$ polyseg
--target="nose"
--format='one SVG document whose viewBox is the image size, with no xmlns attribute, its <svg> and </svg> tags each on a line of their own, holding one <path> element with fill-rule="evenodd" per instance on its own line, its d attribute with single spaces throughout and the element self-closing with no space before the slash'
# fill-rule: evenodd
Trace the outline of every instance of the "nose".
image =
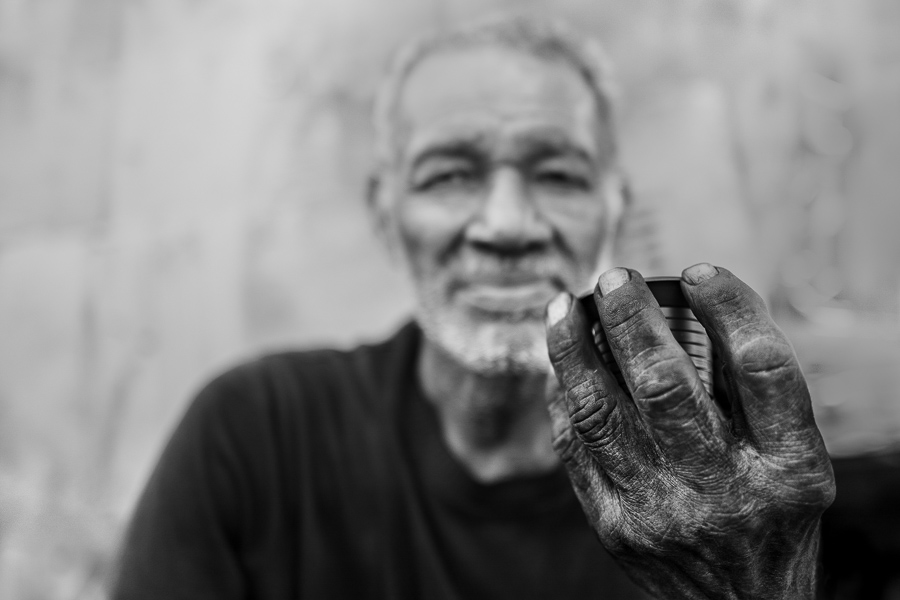
<svg viewBox="0 0 900 600">
<path fill-rule="evenodd" d="M 475 244 L 503 251 L 519 251 L 543 245 L 552 239 L 552 228 L 542 217 L 529 196 L 526 182 L 518 171 L 511 167 L 504 167 L 495 171 L 491 178 L 489 189 L 478 214 L 466 230 L 469 241 Z"/>
</svg>

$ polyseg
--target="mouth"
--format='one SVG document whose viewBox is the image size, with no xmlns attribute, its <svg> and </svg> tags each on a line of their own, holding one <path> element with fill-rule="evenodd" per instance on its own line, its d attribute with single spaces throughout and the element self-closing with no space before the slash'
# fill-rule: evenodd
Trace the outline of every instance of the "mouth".
<svg viewBox="0 0 900 600">
<path fill-rule="evenodd" d="M 481 312 L 498 314 L 525 313 L 534 313 L 541 315 L 546 305 L 561 289 L 560 285 L 549 279 L 504 278 L 493 281 L 475 281 L 466 283 L 457 290 L 457 298 L 470 307 Z"/>
</svg>

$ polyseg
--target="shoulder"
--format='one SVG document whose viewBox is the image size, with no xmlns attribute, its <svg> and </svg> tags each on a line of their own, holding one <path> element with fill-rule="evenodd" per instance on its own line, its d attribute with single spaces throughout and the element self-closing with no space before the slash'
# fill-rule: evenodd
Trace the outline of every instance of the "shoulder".
<svg viewBox="0 0 900 600">
<path fill-rule="evenodd" d="M 282 424 L 314 421 L 319 425 L 337 419 L 371 416 L 371 412 L 386 409 L 399 384 L 411 377 L 419 342 L 419 329 L 413 324 L 407 324 L 387 340 L 350 349 L 320 349 L 289 351 L 267 354 L 225 370 L 201 389 L 185 413 L 185 422 L 204 421 L 221 431 L 229 429 L 228 424 L 239 424 L 242 430 L 252 429 L 253 424 L 270 427 L 277 422 Z"/>
<path fill-rule="evenodd" d="M 351 350 L 318 350 L 270 354 L 230 368 L 211 380 L 195 397 L 172 434 L 143 493 L 129 534 L 130 564 L 136 569 L 152 561 L 181 561 L 223 552 L 225 547 L 278 547 L 294 533 L 284 525 L 302 519 L 314 529 L 326 522 L 335 527 L 350 520 L 360 507 L 347 499 L 367 499 L 385 481 L 377 474 L 386 472 L 395 437 L 390 429 L 390 397 L 398 391 L 397 382 L 410 379 L 418 341 L 418 329 L 408 326 L 384 343 L 360 346 Z M 344 507 L 339 515 L 334 507 Z"/>
</svg>

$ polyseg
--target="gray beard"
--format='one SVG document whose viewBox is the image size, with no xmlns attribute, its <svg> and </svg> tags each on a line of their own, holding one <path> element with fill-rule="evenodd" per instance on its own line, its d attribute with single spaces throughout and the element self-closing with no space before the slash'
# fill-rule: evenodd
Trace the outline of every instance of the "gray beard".
<svg viewBox="0 0 900 600">
<path fill-rule="evenodd" d="M 454 307 L 445 294 L 445 287 L 438 282 L 421 279 L 415 276 L 415 270 L 410 263 L 410 270 L 417 284 L 417 320 L 426 338 L 459 364 L 471 372 L 487 376 L 543 375 L 551 371 L 547 349 L 543 309 L 529 309 L 478 318 Z M 461 252 L 452 266 L 461 272 L 472 273 L 485 270 L 494 271 L 504 268 L 524 269 L 530 272 L 548 274 L 558 279 L 562 286 L 571 288 L 589 280 L 590 269 L 569 263 L 558 257 L 537 256 L 511 261 L 509 265 L 498 265 L 497 259 L 482 256 L 475 252 Z"/>
<path fill-rule="evenodd" d="M 418 312 L 418 321 L 426 338 L 468 370 L 486 376 L 537 375 L 549 373 L 550 368 L 542 315 L 511 315 L 509 319 L 499 319 L 487 322 L 475 322 L 440 310 L 436 310 L 420 305 Z"/>
</svg>

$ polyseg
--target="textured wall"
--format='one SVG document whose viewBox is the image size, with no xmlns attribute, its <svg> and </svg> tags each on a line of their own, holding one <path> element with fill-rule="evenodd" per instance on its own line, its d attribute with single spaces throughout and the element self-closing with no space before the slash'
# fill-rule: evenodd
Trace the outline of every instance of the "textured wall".
<svg viewBox="0 0 900 600">
<path fill-rule="evenodd" d="M 391 47 L 413 31 L 508 6 L 547 13 L 550 2 L 367 0 L 130 0 L 0 0 L 0 598 L 98 598 L 116 537 L 165 437 L 193 391 L 215 371 L 256 352 L 288 345 L 341 344 L 385 334 L 409 313 L 409 288 L 376 245 L 360 197 L 369 160 L 368 102 Z M 725 264 L 763 290 L 784 317 L 800 315 L 818 331 L 839 332 L 821 343 L 798 328 L 821 372 L 831 377 L 848 331 L 878 331 L 881 359 L 895 365 L 897 311 L 900 190 L 900 49 L 898 5 L 890 0 L 772 1 L 703 0 L 555 1 L 552 9 L 602 37 L 621 72 L 623 157 L 637 194 L 619 259 L 652 274 L 673 273 L 700 259 Z M 883 423 L 899 424 L 890 381 L 876 398 Z M 872 325 L 861 329 L 859 310 L 866 310 Z M 829 415 L 842 408 L 826 398 Z"/>
</svg>

